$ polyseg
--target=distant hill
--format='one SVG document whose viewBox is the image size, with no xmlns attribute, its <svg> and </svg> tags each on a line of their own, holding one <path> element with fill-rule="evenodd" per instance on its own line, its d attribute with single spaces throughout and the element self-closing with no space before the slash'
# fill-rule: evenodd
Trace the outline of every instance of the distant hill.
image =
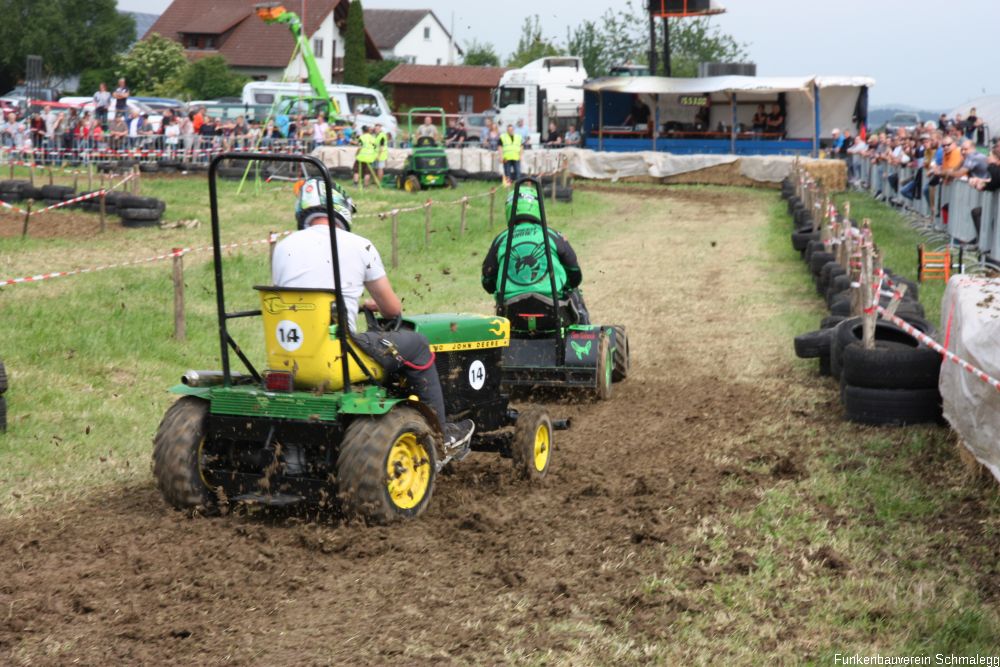
<svg viewBox="0 0 1000 667">
<path fill-rule="evenodd" d="M 136 12 L 126 11 L 122 11 L 121 14 L 128 14 L 134 18 L 136 26 L 136 39 L 141 40 L 148 30 L 149 30 L 159 17 L 158 14 Z"/>
<path fill-rule="evenodd" d="M 896 113 L 917 113 L 922 121 L 937 120 L 944 109 L 932 110 L 919 109 L 904 105 L 895 105 L 893 106 L 885 106 L 871 107 L 869 110 L 869 127 L 876 128 L 882 126 Z"/>
</svg>

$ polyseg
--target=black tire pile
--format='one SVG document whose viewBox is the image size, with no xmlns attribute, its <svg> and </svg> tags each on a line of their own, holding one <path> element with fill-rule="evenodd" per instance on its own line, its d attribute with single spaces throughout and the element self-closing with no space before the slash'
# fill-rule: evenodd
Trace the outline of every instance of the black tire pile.
<svg viewBox="0 0 1000 667">
<path fill-rule="evenodd" d="M 904 425 L 942 421 L 942 411 L 938 383 L 941 361 L 940 355 L 891 322 L 879 320 L 876 325 L 874 350 L 865 350 L 862 345 L 862 317 L 851 317 L 851 280 L 846 271 L 824 247 L 818 231 L 814 233 L 812 215 L 796 194 L 793 182 L 787 178 L 782 184 L 782 196 L 788 201 L 788 210 L 796 226 L 791 236 L 792 244 L 807 264 L 819 295 L 826 300 L 830 315 L 822 319 L 818 330 L 798 335 L 794 341 L 796 356 L 818 359 L 820 375 L 831 376 L 839 382 L 841 399 L 847 420 L 870 425 Z M 924 319 L 924 309 L 917 299 L 918 285 L 884 269 L 894 283 L 907 286 L 906 295 L 897 307 L 896 315 L 922 333 L 933 337 L 936 331 L 933 325 Z M 888 306 L 891 297 L 882 296 L 881 305 Z"/>
<path fill-rule="evenodd" d="M 137 227 L 158 226 L 166 207 L 165 202 L 156 198 L 136 196 L 117 191 L 110 191 L 105 194 L 105 214 L 119 214 L 125 227 Z M 71 186 L 57 185 L 32 186 L 30 182 L 25 180 L 0 180 L 0 200 L 10 203 L 15 202 L 23 202 L 31 199 L 46 207 L 93 193 L 89 192 L 77 193 Z M 65 207 L 94 212 L 100 211 L 100 202 L 97 196 Z"/>
</svg>

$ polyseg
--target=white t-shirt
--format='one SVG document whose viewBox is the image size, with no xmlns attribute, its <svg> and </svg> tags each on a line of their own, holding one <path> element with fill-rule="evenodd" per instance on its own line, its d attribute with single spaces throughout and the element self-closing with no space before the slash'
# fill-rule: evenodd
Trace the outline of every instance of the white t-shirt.
<svg viewBox="0 0 1000 667">
<path fill-rule="evenodd" d="M 314 225 L 306 229 L 298 231 L 281 241 L 275 248 L 272 266 L 272 282 L 274 286 L 334 289 L 329 229 L 327 225 Z M 366 284 L 387 275 L 379 253 L 370 240 L 337 227 L 338 256 L 343 297 L 350 331 L 355 331 L 358 303 Z"/>
</svg>

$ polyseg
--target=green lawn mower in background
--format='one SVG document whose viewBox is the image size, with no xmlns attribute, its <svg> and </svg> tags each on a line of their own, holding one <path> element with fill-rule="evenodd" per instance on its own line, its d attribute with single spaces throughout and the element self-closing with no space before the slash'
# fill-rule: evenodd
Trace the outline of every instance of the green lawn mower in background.
<svg viewBox="0 0 1000 667">
<path fill-rule="evenodd" d="M 396 187 L 412 193 L 425 189 L 444 187 L 453 188 L 457 187 L 457 179 L 450 173 L 447 155 L 443 144 L 446 130 L 444 109 L 439 107 L 416 107 L 407 113 L 407 130 L 412 146 L 411 153 L 407 158 L 401 173 L 396 178 Z M 437 115 L 440 119 L 440 144 L 431 137 L 414 138 L 414 114 L 419 115 Z"/>
</svg>

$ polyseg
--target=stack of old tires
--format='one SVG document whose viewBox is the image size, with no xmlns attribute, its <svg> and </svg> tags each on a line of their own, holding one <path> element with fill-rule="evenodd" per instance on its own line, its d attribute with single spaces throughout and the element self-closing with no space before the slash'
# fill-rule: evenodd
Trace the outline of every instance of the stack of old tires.
<svg viewBox="0 0 1000 667">
<path fill-rule="evenodd" d="M 156 198 L 133 195 L 121 193 L 114 198 L 115 211 L 121 219 L 123 226 L 132 228 L 158 226 L 166 207 L 165 202 Z"/>
<path fill-rule="evenodd" d="M 0 200 L 6 202 L 25 201 L 29 199 L 40 200 L 42 195 L 39 189 L 35 187 L 28 180 L 4 180 L 0 182 Z"/>
<path fill-rule="evenodd" d="M 796 336 L 794 343 L 797 357 L 818 359 L 820 375 L 831 376 L 840 383 L 840 395 L 847 419 L 856 422 L 877 425 L 901 425 L 941 421 L 941 400 L 937 385 L 942 357 L 895 324 L 882 320 L 876 322 L 874 349 L 865 349 L 862 344 L 862 317 L 851 317 L 851 278 L 819 240 L 819 232 L 812 232 L 812 215 L 795 194 L 794 185 L 786 179 L 781 188 L 796 227 L 791 236 L 793 248 L 798 250 L 808 266 L 818 293 L 825 298 L 831 314 L 820 321 L 820 329 Z M 925 311 L 917 299 L 917 285 L 884 269 L 894 283 L 907 286 L 906 296 L 897 306 L 896 315 L 922 333 L 932 337 L 936 334 L 933 325 L 923 319 Z M 880 303 L 888 307 L 891 296 L 881 296 Z"/>
</svg>

